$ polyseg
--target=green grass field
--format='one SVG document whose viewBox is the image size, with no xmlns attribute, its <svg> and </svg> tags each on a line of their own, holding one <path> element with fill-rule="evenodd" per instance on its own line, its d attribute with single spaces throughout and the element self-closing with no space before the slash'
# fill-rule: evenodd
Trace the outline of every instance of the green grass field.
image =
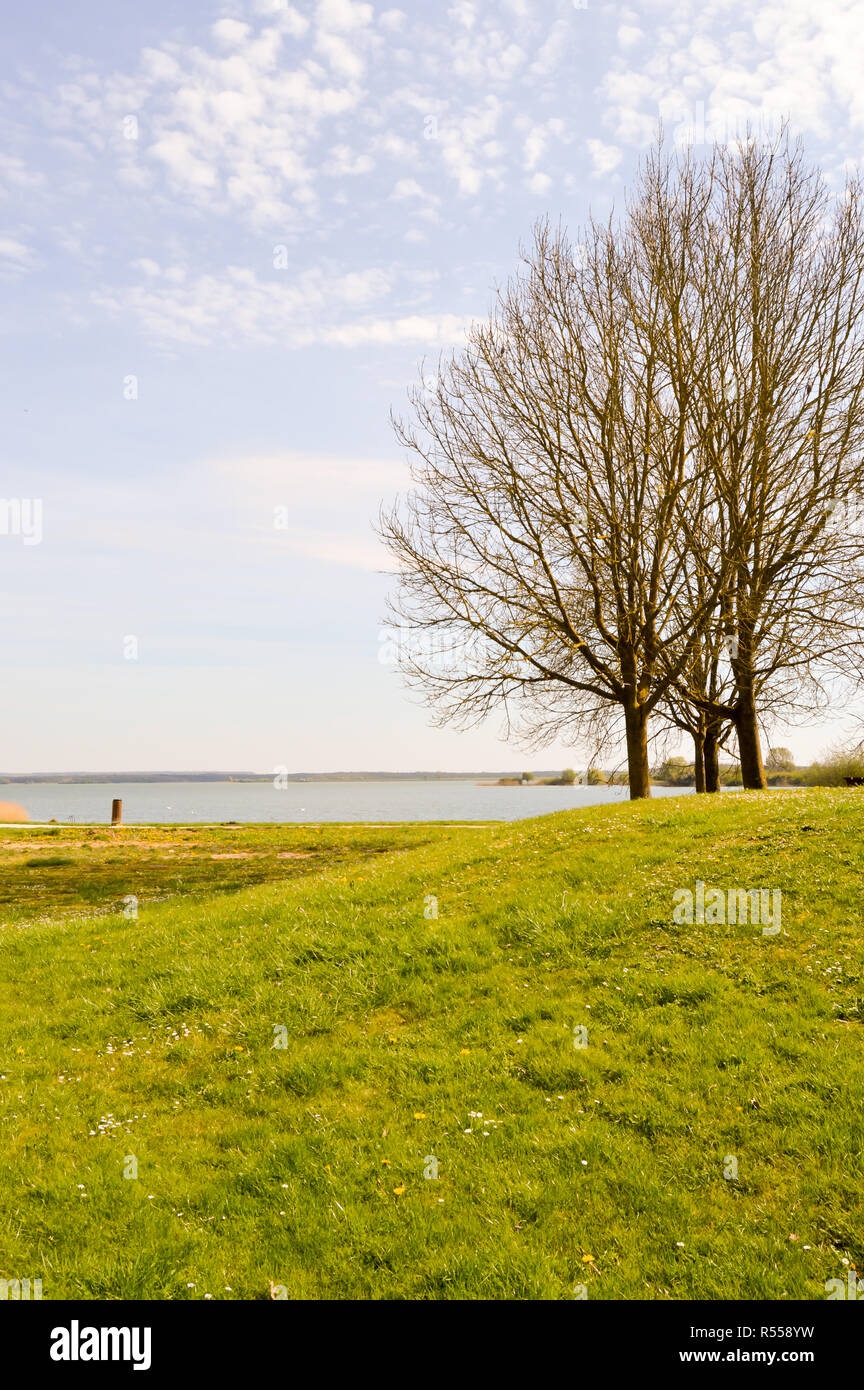
<svg viewBox="0 0 864 1390">
<path fill-rule="evenodd" d="M 864 792 L 818 790 L 664 799 L 482 827 L 155 827 L 0 830 L 0 1278 L 42 1278 L 44 1298 L 267 1299 L 571 1299 L 582 1285 L 590 1299 L 826 1298 L 825 1281 L 864 1267 L 864 1078 L 862 954 Z M 675 924 L 672 894 L 702 878 L 710 887 L 781 889 L 782 932 L 767 937 L 758 925 Z"/>
</svg>

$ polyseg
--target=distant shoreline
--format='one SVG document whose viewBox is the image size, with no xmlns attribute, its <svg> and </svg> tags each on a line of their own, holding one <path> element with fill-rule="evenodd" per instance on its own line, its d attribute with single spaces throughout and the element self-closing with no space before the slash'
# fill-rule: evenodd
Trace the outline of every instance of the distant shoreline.
<svg viewBox="0 0 864 1390">
<path fill-rule="evenodd" d="M 229 783 L 273 783 L 277 773 L 227 772 L 128 772 L 92 773 L 0 774 L 0 785 L 29 785 L 44 784 L 59 785 L 116 784 Z M 499 778 L 515 778 L 519 774 L 485 771 L 474 772 L 434 772 L 422 771 L 398 773 L 385 772 L 279 773 L 283 781 L 294 783 L 327 782 L 331 783 L 354 782 L 430 782 L 437 781 L 489 783 L 496 786 Z M 551 771 L 534 773 L 537 778 L 558 775 Z"/>
</svg>

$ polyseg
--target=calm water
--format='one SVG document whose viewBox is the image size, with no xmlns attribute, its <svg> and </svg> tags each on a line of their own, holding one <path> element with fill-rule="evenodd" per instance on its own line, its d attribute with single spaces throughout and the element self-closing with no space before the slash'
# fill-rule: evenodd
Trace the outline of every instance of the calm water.
<svg viewBox="0 0 864 1390">
<path fill-rule="evenodd" d="M 112 798 L 122 798 L 124 823 L 193 822 L 380 822 L 453 820 L 464 821 L 509 820 L 627 799 L 627 787 L 508 787 L 484 786 L 466 782 L 338 783 L 301 783 L 277 790 L 271 783 L 228 783 L 32 784 L 0 786 L 0 800 L 13 800 L 24 806 L 33 821 L 110 822 Z M 686 794 L 690 789 L 654 788 L 654 795 Z"/>
</svg>

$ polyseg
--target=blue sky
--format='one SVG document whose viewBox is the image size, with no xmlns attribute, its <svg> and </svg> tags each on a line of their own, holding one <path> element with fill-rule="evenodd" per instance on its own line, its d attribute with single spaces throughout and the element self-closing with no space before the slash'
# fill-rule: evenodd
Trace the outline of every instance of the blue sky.
<svg viewBox="0 0 864 1390">
<path fill-rule="evenodd" d="M 496 725 L 468 734 L 434 729 L 381 656 L 387 561 L 371 529 L 379 505 L 407 483 L 407 470 L 387 417 L 402 406 L 420 360 L 458 343 L 472 317 L 484 314 L 538 214 L 562 217 L 575 235 L 588 210 L 608 214 L 662 116 L 676 139 L 731 138 L 747 119 L 770 130 L 785 113 L 835 183 L 862 154 L 864 95 L 859 59 L 864 19 L 854 3 L 573 5 L 572 0 L 474 0 L 392 7 L 341 0 L 119 5 L 54 2 L 5 10 L 0 96 L 5 137 L 0 148 L 2 498 L 42 502 L 40 534 L 10 523 L 0 538 L 4 770 L 172 768 L 459 768 L 579 765 L 579 749 L 527 755 L 500 742 Z M 814 754 L 841 731 L 823 727 L 782 737 L 802 757 Z"/>
</svg>

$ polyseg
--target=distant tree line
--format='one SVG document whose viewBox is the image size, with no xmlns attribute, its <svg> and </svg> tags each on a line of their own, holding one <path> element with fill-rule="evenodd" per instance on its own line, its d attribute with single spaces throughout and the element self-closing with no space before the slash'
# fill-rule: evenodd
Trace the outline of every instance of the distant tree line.
<svg viewBox="0 0 864 1390">
<path fill-rule="evenodd" d="M 808 765 L 798 767 L 788 749 L 771 749 L 765 761 L 766 779 L 769 786 L 829 786 L 844 785 L 849 778 L 864 778 L 864 747 L 858 745 L 851 749 L 836 749 Z M 668 786 L 694 786 L 696 781 L 696 766 L 679 755 L 666 759 L 651 772 L 654 782 Z M 741 785 L 741 766 L 736 763 L 720 764 L 720 785 Z"/>
</svg>

